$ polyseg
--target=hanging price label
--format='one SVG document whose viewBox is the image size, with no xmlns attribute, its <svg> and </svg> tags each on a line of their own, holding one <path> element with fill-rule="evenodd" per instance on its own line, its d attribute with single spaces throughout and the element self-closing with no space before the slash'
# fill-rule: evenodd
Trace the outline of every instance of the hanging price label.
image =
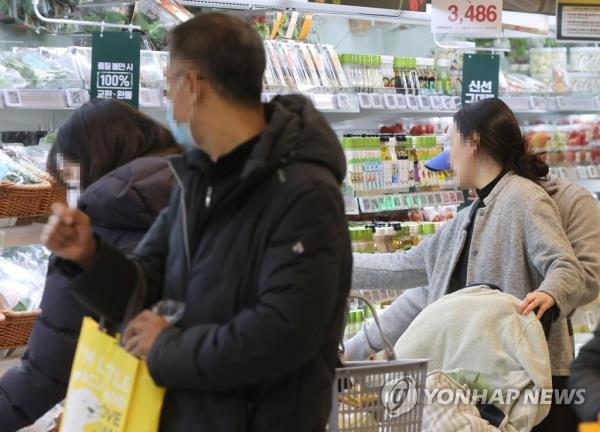
<svg viewBox="0 0 600 432">
<path fill-rule="evenodd" d="M 433 33 L 445 33 L 476 34 L 482 36 L 488 35 L 494 38 L 502 34 L 502 0 L 432 0 L 432 9 L 431 28 Z"/>
</svg>

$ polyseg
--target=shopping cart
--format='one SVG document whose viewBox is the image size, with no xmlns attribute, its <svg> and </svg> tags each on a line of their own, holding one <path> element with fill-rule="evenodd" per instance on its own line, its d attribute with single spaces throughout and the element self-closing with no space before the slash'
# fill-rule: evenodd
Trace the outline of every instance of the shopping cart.
<svg viewBox="0 0 600 432">
<path fill-rule="evenodd" d="M 361 296 L 351 294 L 350 298 L 362 301 L 370 308 L 376 325 L 386 346 L 389 361 L 350 362 L 335 370 L 335 376 L 332 400 L 332 409 L 328 425 L 329 432 L 421 432 L 427 369 L 427 360 L 417 360 L 403 361 L 394 359 L 393 348 L 383 333 L 375 310 L 371 303 Z"/>
</svg>

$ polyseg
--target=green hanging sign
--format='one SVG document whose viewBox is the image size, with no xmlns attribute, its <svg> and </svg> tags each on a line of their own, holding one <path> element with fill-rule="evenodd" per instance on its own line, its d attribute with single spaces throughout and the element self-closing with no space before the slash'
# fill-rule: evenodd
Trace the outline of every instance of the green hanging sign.
<svg viewBox="0 0 600 432">
<path fill-rule="evenodd" d="M 94 32 L 92 40 L 92 54 L 91 87 L 90 93 L 91 98 L 112 99 L 118 99 L 138 108 L 139 102 L 140 52 L 141 36 L 140 32 Z"/>
<path fill-rule="evenodd" d="M 500 57 L 498 55 L 480 54 L 464 54 L 463 61 L 462 104 L 469 104 L 485 99 L 498 97 Z"/>
</svg>

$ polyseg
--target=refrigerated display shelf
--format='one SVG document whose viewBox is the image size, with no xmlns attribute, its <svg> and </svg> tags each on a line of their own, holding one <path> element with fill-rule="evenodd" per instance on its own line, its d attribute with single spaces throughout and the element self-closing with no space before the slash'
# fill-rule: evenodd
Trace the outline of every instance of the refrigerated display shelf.
<svg viewBox="0 0 600 432">
<path fill-rule="evenodd" d="M 447 96 L 416 96 L 409 95 L 368 93 L 350 94 L 309 94 L 305 95 L 312 99 L 316 106 L 337 129 L 364 128 L 362 122 L 385 121 L 400 118 L 416 118 L 451 117 L 460 107 L 460 98 Z M 0 90 L 0 131 L 17 131 L 50 130 L 55 128 L 68 117 L 71 111 L 90 99 L 86 90 L 80 89 L 52 90 L 28 89 Z M 516 96 L 503 96 L 502 98 L 519 117 L 556 114 L 597 113 L 600 109 L 600 97 L 595 96 L 589 97 L 561 96 L 553 97 Z M 160 90 L 140 89 L 140 103 L 142 111 L 149 113 L 155 118 L 164 122 L 166 109 L 163 96 Z M 276 94 L 266 92 L 263 96 L 264 101 L 271 100 Z M 581 104 L 575 105 L 574 100 L 579 100 Z"/>
</svg>

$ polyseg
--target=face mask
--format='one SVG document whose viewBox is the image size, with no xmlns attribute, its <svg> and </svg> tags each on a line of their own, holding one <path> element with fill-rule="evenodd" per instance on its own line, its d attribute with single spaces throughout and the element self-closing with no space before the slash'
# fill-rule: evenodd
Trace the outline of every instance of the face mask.
<svg viewBox="0 0 600 432">
<path fill-rule="evenodd" d="M 189 123 L 185 122 L 181 123 L 177 122 L 174 116 L 172 104 L 170 103 L 167 107 L 167 120 L 170 130 L 174 137 L 177 143 L 186 149 L 197 149 L 198 147 L 194 139 Z"/>
</svg>

